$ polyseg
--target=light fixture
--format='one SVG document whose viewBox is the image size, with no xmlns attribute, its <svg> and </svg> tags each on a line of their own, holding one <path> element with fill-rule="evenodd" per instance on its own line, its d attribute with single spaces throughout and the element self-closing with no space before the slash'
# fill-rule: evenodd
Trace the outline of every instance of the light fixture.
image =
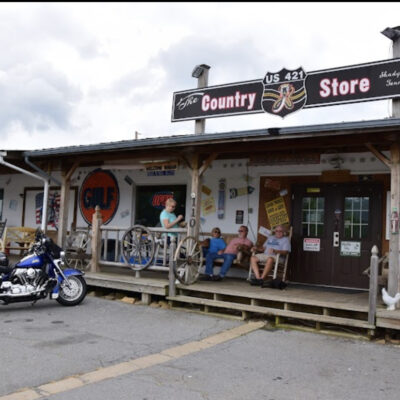
<svg viewBox="0 0 400 400">
<path fill-rule="evenodd" d="M 389 27 L 388 27 L 381 32 L 382 34 L 393 41 L 394 41 L 400 38 L 400 26 L 399 26 L 391 28 Z"/>
<path fill-rule="evenodd" d="M 205 64 L 200 64 L 195 66 L 192 72 L 192 77 L 197 78 L 201 77 L 205 71 L 210 69 L 210 66 L 209 66 Z"/>
</svg>

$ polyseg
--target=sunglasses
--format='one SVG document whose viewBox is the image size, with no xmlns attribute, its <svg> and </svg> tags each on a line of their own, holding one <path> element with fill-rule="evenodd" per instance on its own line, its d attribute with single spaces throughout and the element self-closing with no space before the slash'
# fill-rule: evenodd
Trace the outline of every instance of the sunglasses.
<svg viewBox="0 0 400 400">
<path fill-rule="evenodd" d="M 275 232 L 279 232 L 283 233 L 283 230 L 275 230 Z"/>
<path fill-rule="evenodd" d="M 245 230 L 240 230 L 237 232 L 248 232 Z"/>
</svg>

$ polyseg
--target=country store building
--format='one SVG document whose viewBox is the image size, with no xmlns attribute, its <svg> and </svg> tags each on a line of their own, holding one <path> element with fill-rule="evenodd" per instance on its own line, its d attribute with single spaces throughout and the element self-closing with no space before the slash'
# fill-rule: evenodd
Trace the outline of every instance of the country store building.
<svg viewBox="0 0 400 400">
<path fill-rule="evenodd" d="M 282 117 L 305 108 L 395 98 L 400 97 L 400 58 L 388 60 L 307 73 L 301 68 L 267 73 L 263 79 L 211 87 L 207 86 L 208 66 L 204 65 L 193 75 L 199 79 L 199 88 L 173 93 L 172 121 L 196 120 L 196 134 L 173 136 L 27 151 L 9 151 L 0 158 L 0 178 L 1 220 L 7 220 L 7 226 L 40 226 L 43 203 L 43 180 L 50 182 L 48 228 L 62 245 L 71 226 L 84 227 L 91 225 L 95 207 L 99 205 L 104 227 L 115 227 L 106 240 L 114 240 L 101 259 L 121 264 L 118 234 L 136 224 L 155 228 L 166 199 L 173 196 L 177 201 L 176 214 L 184 214 L 192 235 L 198 237 L 218 226 L 224 234 L 235 234 L 241 224 L 249 228 L 249 240 L 264 242 L 260 230 L 282 224 L 293 227 L 292 244 L 287 278 L 290 283 L 316 288 L 342 290 L 336 299 L 321 298 L 323 292 L 315 291 L 312 300 L 306 290 L 292 298 L 291 287 L 283 293 L 258 292 L 245 282 L 247 272 L 231 269 L 228 276 L 244 278 L 235 293 L 227 281 L 210 287 L 203 282 L 178 290 L 178 296 L 170 301 L 195 302 L 205 307 L 230 307 L 243 313 L 258 312 L 283 317 L 292 317 L 324 323 L 348 325 L 372 330 L 377 326 L 400 329 L 400 313 L 398 309 L 389 316 L 382 310 L 367 321 L 357 315 L 368 313 L 368 294 L 372 283 L 365 271 L 370 265 L 372 248 L 376 245 L 380 259 L 389 261 L 385 284 L 391 296 L 400 291 L 399 254 L 400 166 L 400 100 L 393 100 L 393 117 L 385 119 L 204 134 L 204 121 L 208 118 L 266 112 Z M 41 181 L 16 169 L 12 166 L 41 175 Z M 361 294 L 359 298 L 345 296 L 346 290 L 351 294 Z M 379 267 L 382 276 L 382 262 Z"/>
</svg>

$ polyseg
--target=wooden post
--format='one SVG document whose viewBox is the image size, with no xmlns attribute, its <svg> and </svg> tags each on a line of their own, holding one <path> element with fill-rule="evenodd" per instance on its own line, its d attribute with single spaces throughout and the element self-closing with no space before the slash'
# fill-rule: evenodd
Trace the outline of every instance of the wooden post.
<svg viewBox="0 0 400 400">
<path fill-rule="evenodd" d="M 176 237 L 172 235 L 169 250 L 169 296 L 174 297 L 176 296 L 175 277 L 174 271 L 173 268 L 174 259 L 176 248 Z"/>
<path fill-rule="evenodd" d="M 95 211 L 92 217 L 92 241 L 91 239 L 92 254 L 90 272 L 98 272 L 99 268 L 98 266 L 100 258 L 101 246 L 101 230 L 100 230 L 102 223 L 102 217 L 100 212 L 100 208 L 98 205 L 95 207 Z"/>
<path fill-rule="evenodd" d="M 62 181 L 60 199 L 60 207 L 59 226 L 57 240 L 58 245 L 63 248 L 64 248 L 67 230 L 68 217 L 69 211 L 70 182 L 66 177 L 65 171 L 62 171 Z"/>
<path fill-rule="evenodd" d="M 376 306 L 377 300 L 378 278 L 378 249 L 376 245 L 374 245 L 371 251 L 370 268 L 369 294 L 369 303 L 368 320 L 368 324 L 375 325 Z"/>
<path fill-rule="evenodd" d="M 207 87 L 208 85 L 209 66 L 203 64 L 202 66 L 203 68 L 203 72 L 199 78 L 198 79 L 198 83 L 197 87 L 200 88 Z M 202 120 L 195 120 L 195 134 L 204 134 L 205 132 L 205 119 L 200 119 Z"/>
<path fill-rule="evenodd" d="M 200 209 L 201 197 L 200 186 L 199 163 L 199 158 L 197 154 L 192 157 L 192 162 L 191 164 L 192 168 L 191 173 L 192 178 L 191 187 L 191 206 L 189 223 L 188 230 L 188 235 L 196 238 L 196 240 L 198 239 L 200 223 Z"/>
<path fill-rule="evenodd" d="M 399 290 L 399 277 L 400 279 L 399 268 L 400 264 L 399 259 L 399 243 L 400 235 L 397 227 L 397 232 L 393 233 L 391 230 L 390 237 L 389 266 L 388 279 L 388 291 L 389 295 L 394 296 Z M 400 211 L 400 147 L 398 143 L 394 143 L 391 147 L 391 205 L 390 214 L 397 212 L 397 215 Z"/>
</svg>

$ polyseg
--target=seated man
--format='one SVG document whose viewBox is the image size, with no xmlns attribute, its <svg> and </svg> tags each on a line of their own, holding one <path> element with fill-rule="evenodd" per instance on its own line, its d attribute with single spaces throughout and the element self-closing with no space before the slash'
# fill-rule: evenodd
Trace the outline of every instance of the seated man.
<svg viewBox="0 0 400 400">
<path fill-rule="evenodd" d="M 208 253 L 215 253 L 222 254 L 224 249 L 226 248 L 226 244 L 225 240 L 221 237 L 221 230 L 217 227 L 216 227 L 212 229 L 211 233 L 212 237 L 208 238 L 201 242 L 202 248 L 203 246 L 203 256 L 206 257 Z"/>
<path fill-rule="evenodd" d="M 206 257 L 206 271 L 205 269 L 206 276 L 203 280 L 215 281 L 219 281 L 223 280 L 225 276 L 232 264 L 233 260 L 237 257 L 238 249 L 238 245 L 245 245 L 251 247 L 254 245 L 248 238 L 247 240 L 248 228 L 242 225 L 239 229 L 239 237 L 232 239 L 225 249 L 226 250 L 211 253 L 210 251 Z M 223 258 L 224 260 L 223 264 L 220 271 L 219 275 L 215 276 L 213 274 L 213 263 L 216 258 Z"/>
<path fill-rule="evenodd" d="M 285 228 L 281 225 L 275 226 L 275 234 L 267 237 L 267 239 L 262 248 L 253 247 L 251 251 L 263 251 L 263 253 L 253 255 L 250 259 L 250 265 L 253 272 L 254 272 L 255 278 L 251 279 L 250 284 L 253 285 L 258 285 L 262 286 L 265 279 L 272 269 L 275 263 L 277 255 L 285 255 L 292 250 L 289 238 L 284 236 Z M 266 262 L 261 276 L 258 262 Z"/>
</svg>

